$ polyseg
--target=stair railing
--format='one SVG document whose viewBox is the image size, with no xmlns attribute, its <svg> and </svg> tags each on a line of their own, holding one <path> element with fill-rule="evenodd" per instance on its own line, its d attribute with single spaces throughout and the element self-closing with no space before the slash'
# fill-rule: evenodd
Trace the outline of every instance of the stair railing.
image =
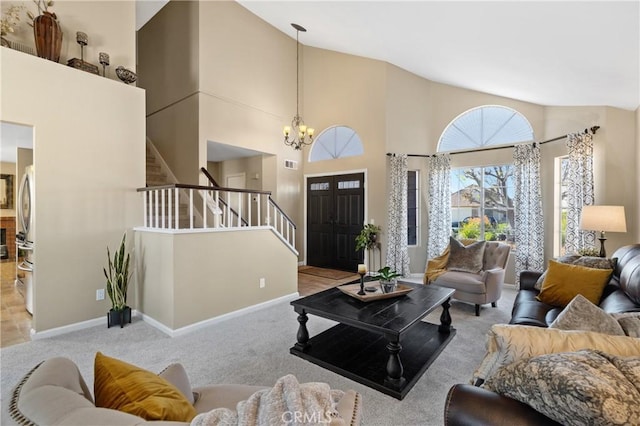
<svg viewBox="0 0 640 426">
<path fill-rule="evenodd" d="M 228 207 L 229 216 L 233 215 L 236 219 L 240 221 L 246 225 L 247 223 L 245 219 L 234 209 L 229 206 L 228 205 L 224 197 L 219 198 L 218 202 L 223 205 L 223 209 Z M 207 178 L 208 180 L 208 185 L 213 188 L 221 188 L 218 184 L 208 171 L 203 167 L 200 169 Z"/>
<path fill-rule="evenodd" d="M 295 235 L 296 227 L 293 222 L 272 199 L 270 191 L 263 191 L 182 184 L 170 184 L 161 186 L 140 188 L 137 190 L 143 194 L 144 228 L 155 230 L 190 231 L 200 229 L 231 228 L 239 229 L 265 227 L 272 229 L 289 248 L 295 252 Z M 196 215 L 197 209 L 195 203 L 195 199 L 202 200 L 202 215 Z"/>
</svg>

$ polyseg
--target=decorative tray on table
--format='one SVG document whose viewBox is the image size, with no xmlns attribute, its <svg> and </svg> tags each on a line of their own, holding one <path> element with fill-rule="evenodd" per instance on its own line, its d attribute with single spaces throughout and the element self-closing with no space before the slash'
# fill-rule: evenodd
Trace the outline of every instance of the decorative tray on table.
<svg viewBox="0 0 640 426">
<path fill-rule="evenodd" d="M 368 283 L 365 282 L 365 295 L 359 295 L 360 288 L 360 284 L 353 284 L 338 286 L 337 288 L 344 293 L 359 300 L 366 302 L 396 297 L 404 295 L 414 290 L 414 287 L 401 284 L 398 284 L 395 291 L 388 293 L 383 293 L 378 282 L 374 284 L 370 282 Z"/>
</svg>

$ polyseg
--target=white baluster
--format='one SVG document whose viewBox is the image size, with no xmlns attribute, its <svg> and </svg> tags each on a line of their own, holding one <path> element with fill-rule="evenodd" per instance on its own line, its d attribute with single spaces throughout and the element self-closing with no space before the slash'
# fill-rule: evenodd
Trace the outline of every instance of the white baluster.
<svg viewBox="0 0 640 426">
<path fill-rule="evenodd" d="M 167 190 L 163 189 L 161 192 L 161 227 L 163 230 L 166 226 L 165 217 L 165 194 Z"/>
<path fill-rule="evenodd" d="M 259 226 L 262 224 L 261 211 L 261 194 L 257 194 L 257 226 Z"/>
<path fill-rule="evenodd" d="M 270 198 L 267 199 L 266 210 L 266 225 L 269 226 L 270 226 L 270 206 L 271 202 Z"/>
<path fill-rule="evenodd" d="M 207 216 L 208 212 L 207 205 L 207 196 L 208 194 L 206 190 L 201 190 L 203 191 L 200 191 L 203 201 L 203 209 L 202 207 L 203 215 L 203 228 L 207 228 Z"/>
<path fill-rule="evenodd" d="M 168 209 L 167 207 L 168 217 L 167 224 L 167 228 L 171 229 L 172 225 L 172 224 L 173 202 L 171 189 L 167 189 Z"/>
<path fill-rule="evenodd" d="M 154 209 L 155 213 L 154 222 L 154 228 L 159 228 L 158 219 L 159 221 L 159 204 L 158 200 L 159 196 L 158 194 L 158 190 L 154 190 Z"/>
<path fill-rule="evenodd" d="M 193 229 L 193 188 L 190 188 L 189 191 L 189 219 L 190 229 Z"/>
<path fill-rule="evenodd" d="M 242 225 L 241 219 L 242 219 L 241 215 L 242 211 L 242 193 L 240 192 L 237 193 L 238 203 L 238 210 L 237 214 L 238 216 L 237 223 L 237 227 L 241 227 Z"/>
<path fill-rule="evenodd" d="M 143 210 L 144 214 L 143 223 L 145 228 L 149 227 L 148 226 L 148 220 L 147 201 L 148 191 L 144 191 L 143 194 Z"/>
<path fill-rule="evenodd" d="M 232 227 L 231 207 L 230 206 L 230 195 L 228 191 L 226 191 L 226 197 L 225 197 L 227 200 L 226 208 L 227 214 L 227 227 Z"/>
<path fill-rule="evenodd" d="M 174 197 L 175 203 L 174 207 L 175 211 L 174 219 L 175 221 L 175 225 L 174 229 L 179 229 L 179 188 L 175 188 L 174 191 Z"/>
<path fill-rule="evenodd" d="M 216 207 L 220 213 L 219 218 L 221 217 L 222 218 L 222 224 L 224 224 L 224 216 L 222 215 L 222 211 L 219 206 L 220 206 L 219 201 L 219 192 L 217 189 L 215 192 L 215 203 Z M 217 227 L 219 227 L 221 222 L 219 219 L 216 226 Z"/>
</svg>

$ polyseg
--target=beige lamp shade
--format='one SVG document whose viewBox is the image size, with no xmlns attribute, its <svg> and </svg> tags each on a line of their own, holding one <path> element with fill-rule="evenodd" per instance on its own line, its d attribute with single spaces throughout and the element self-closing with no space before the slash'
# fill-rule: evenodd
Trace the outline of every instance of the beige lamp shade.
<svg viewBox="0 0 640 426">
<path fill-rule="evenodd" d="M 594 205 L 590 206 L 583 206 L 581 216 L 580 229 L 585 230 L 590 230 L 602 232 L 626 232 L 626 224 L 624 206 Z"/>
</svg>

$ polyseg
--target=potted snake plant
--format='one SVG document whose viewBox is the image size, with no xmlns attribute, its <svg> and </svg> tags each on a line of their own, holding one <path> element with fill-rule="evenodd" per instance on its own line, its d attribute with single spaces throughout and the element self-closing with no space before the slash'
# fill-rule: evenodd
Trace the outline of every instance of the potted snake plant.
<svg viewBox="0 0 640 426">
<path fill-rule="evenodd" d="M 112 306 L 108 314 L 108 327 L 115 325 L 119 325 L 123 327 L 125 323 L 131 323 L 131 309 L 127 304 L 127 292 L 130 275 L 129 270 L 130 256 L 126 251 L 126 232 L 122 238 L 119 248 L 112 256 L 108 246 L 107 249 L 108 267 L 103 269 L 106 280 L 106 285 L 107 293 L 111 302 Z"/>
</svg>

